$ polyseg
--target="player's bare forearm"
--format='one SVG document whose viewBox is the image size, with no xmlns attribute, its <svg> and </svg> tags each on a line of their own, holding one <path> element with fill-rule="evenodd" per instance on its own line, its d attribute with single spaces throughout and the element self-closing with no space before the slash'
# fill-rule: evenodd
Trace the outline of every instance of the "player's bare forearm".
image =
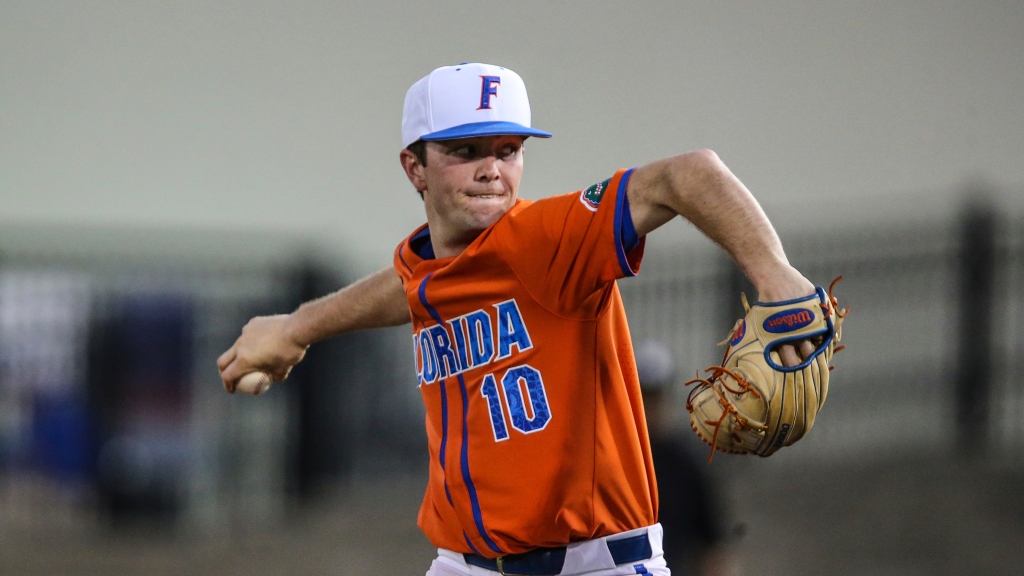
<svg viewBox="0 0 1024 576">
<path fill-rule="evenodd" d="M 304 304 L 291 314 L 257 317 L 250 320 L 233 346 L 216 361 L 226 390 L 233 392 L 242 376 L 257 371 L 266 372 L 276 381 L 284 381 L 293 366 L 301 360 L 310 345 L 321 340 L 344 333 L 364 329 L 398 325 L 410 322 L 408 306 L 400 279 L 393 269 L 389 267 L 362 279 L 334 293 Z"/>
<path fill-rule="evenodd" d="M 290 315 L 288 328 L 294 340 L 300 344 L 307 345 L 348 332 L 366 329 L 402 325 L 410 322 L 409 308 L 401 281 L 394 269 L 388 267 L 366 277 L 334 293 L 306 303 Z"/>
<path fill-rule="evenodd" d="M 813 292 L 813 285 L 790 265 L 775 230 L 752 194 L 711 150 L 702 150 L 664 159 L 638 168 L 630 179 L 628 190 L 631 212 L 637 233 L 642 236 L 680 215 L 688 220 L 729 253 L 756 287 L 762 300 L 775 301 L 803 296 Z"/>
<path fill-rule="evenodd" d="M 729 253 L 756 287 L 759 299 L 765 301 L 783 301 L 812 294 L 815 286 L 790 265 L 775 230 L 752 194 L 711 150 L 702 150 L 664 159 L 638 168 L 630 179 L 627 191 L 634 223 L 638 235 L 645 235 L 679 215 L 683 216 Z M 814 347 L 808 340 L 780 346 L 779 351 L 784 365 L 796 366 L 813 351 Z"/>
</svg>

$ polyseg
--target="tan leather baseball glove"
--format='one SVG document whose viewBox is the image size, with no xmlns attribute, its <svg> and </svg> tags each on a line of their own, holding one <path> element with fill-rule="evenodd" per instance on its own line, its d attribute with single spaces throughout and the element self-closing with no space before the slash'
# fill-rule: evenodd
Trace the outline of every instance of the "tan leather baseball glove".
<svg viewBox="0 0 1024 576">
<path fill-rule="evenodd" d="M 738 454 L 755 453 L 761 456 L 769 456 L 782 447 L 792 445 L 810 430 L 827 396 L 832 355 L 840 350 L 841 326 L 850 308 L 840 310 L 832 291 L 841 276 L 832 281 L 827 294 L 820 286 L 808 297 L 782 302 L 748 304 L 745 295 L 740 295 L 747 315 L 737 322 L 726 340 L 719 344 L 727 346 L 722 365 L 706 368 L 707 378 L 698 377 L 686 383 L 698 385 L 689 394 L 687 403 L 691 425 L 701 439 L 712 446 L 709 463 L 716 450 Z M 782 365 L 777 349 L 781 344 L 808 339 L 815 345 L 814 353 L 797 366 L 787 367 Z"/>
</svg>

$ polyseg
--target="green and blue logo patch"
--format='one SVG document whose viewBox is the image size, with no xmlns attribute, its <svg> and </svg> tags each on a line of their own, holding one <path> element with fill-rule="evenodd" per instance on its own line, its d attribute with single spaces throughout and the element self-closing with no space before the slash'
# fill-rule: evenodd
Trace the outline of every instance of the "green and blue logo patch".
<svg viewBox="0 0 1024 576">
<path fill-rule="evenodd" d="M 596 212 L 601 201 L 610 183 L 610 179 L 591 186 L 583 190 L 580 197 L 581 202 L 590 210 Z"/>
</svg>

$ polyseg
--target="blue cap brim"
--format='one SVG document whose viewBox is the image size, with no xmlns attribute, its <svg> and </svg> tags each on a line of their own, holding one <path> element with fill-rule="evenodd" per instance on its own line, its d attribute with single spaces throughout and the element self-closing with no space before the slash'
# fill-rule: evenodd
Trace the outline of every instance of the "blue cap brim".
<svg viewBox="0 0 1024 576">
<path fill-rule="evenodd" d="M 527 127 L 517 123 L 504 121 L 490 121 L 486 122 L 469 123 L 424 135 L 420 139 L 426 141 L 434 141 L 486 136 L 507 135 L 533 136 L 543 138 L 550 138 L 552 134 L 538 129 Z"/>
</svg>

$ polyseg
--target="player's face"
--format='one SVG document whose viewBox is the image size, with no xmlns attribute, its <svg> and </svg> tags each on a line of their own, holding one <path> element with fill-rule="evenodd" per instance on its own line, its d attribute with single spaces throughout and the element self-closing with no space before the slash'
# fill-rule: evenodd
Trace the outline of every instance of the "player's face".
<svg viewBox="0 0 1024 576">
<path fill-rule="evenodd" d="M 432 237 L 442 232 L 452 240 L 470 241 L 501 217 L 516 201 L 523 168 L 523 137 L 506 135 L 431 142 L 427 144 L 427 165 L 423 171 L 425 185 L 424 200 Z"/>
</svg>

